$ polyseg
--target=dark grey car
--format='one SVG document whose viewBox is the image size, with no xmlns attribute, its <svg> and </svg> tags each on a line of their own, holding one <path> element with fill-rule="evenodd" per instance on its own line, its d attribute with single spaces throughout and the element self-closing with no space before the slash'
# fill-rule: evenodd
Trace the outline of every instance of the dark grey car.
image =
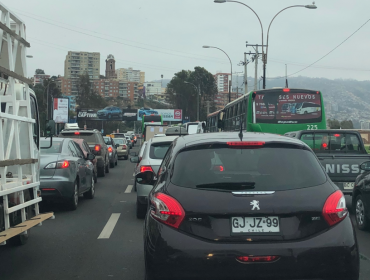
<svg viewBox="0 0 370 280">
<path fill-rule="evenodd" d="M 77 208 L 79 195 L 81 194 L 90 199 L 94 198 L 95 192 L 94 175 L 93 177 L 94 167 L 91 161 L 96 157 L 91 153 L 85 157 L 81 149 L 72 139 L 64 138 L 53 138 L 51 148 L 50 146 L 50 139 L 41 139 L 40 144 L 41 148 L 40 165 L 40 185 L 41 195 L 44 201 L 62 201 L 67 203 L 73 211 Z"/>
<path fill-rule="evenodd" d="M 113 139 L 109 136 L 103 136 L 105 142 L 108 147 L 109 157 L 110 167 L 113 168 L 118 164 L 118 157 L 116 144 L 115 144 Z"/>
</svg>

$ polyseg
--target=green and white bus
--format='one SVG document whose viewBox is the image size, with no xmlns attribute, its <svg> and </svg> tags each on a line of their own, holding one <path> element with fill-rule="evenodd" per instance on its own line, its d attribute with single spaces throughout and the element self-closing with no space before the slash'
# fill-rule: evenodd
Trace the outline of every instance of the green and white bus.
<svg viewBox="0 0 370 280">
<path fill-rule="evenodd" d="M 317 91 L 301 89 L 277 88 L 264 90 L 252 91 L 226 105 L 223 111 L 221 123 L 218 121 L 218 128 L 224 131 L 233 131 L 240 130 L 241 120 L 243 130 L 254 132 L 264 132 L 284 135 L 287 132 L 302 130 L 307 130 L 326 129 L 326 121 L 323 98 L 321 92 Z M 211 128 L 212 118 L 215 118 L 214 113 L 207 116 L 207 127 L 208 129 L 208 121 Z M 215 112 L 219 117 L 221 113 Z M 215 127 L 211 130 L 215 131 Z"/>
<path fill-rule="evenodd" d="M 155 124 L 163 125 L 163 119 L 161 115 L 144 115 L 142 118 L 142 134 L 144 134 L 145 130 L 145 125 L 152 124 L 152 125 Z"/>
</svg>

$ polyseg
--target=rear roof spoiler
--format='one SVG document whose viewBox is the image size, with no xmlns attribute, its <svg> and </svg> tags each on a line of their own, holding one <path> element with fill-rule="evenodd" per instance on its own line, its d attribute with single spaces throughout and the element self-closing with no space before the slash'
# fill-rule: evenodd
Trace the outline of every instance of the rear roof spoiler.
<svg viewBox="0 0 370 280">
<path fill-rule="evenodd" d="M 180 127 L 171 127 L 167 129 L 165 134 L 167 135 L 165 136 L 175 136 L 188 135 L 188 130 L 187 132 L 186 128 Z"/>
</svg>

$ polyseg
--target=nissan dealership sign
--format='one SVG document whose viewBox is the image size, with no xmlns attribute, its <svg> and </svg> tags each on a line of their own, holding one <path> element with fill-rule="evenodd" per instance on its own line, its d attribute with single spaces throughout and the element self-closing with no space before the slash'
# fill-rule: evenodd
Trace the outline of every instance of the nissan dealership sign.
<svg viewBox="0 0 370 280">
<path fill-rule="evenodd" d="M 164 122 L 165 121 L 176 121 L 181 122 L 182 120 L 182 110 L 180 109 L 154 109 L 146 108 L 142 108 L 137 110 L 137 121 L 141 121 L 143 116 L 146 115 L 161 115 Z"/>
</svg>

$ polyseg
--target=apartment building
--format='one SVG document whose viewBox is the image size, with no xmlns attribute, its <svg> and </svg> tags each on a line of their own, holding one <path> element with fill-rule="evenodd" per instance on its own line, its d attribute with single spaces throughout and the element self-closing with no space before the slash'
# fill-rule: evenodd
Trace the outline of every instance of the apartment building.
<svg viewBox="0 0 370 280">
<path fill-rule="evenodd" d="M 162 93 L 162 87 L 161 82 L 146 82 L 143 84 L 145 88 L 145 93 L 146 97 L 151 96 L 149 95 L 160 94 Z"/>
<path fill-rule="evenodd" d="M 217 86 L 218 92 L 228 92 L 229 90 L 229 83 L 230 73 L 216 73 L 214 76 Z"/>
<path fill-rule="evenodd" d="M 37 84 L 43 84 L 43 81 L 49 79 L 50 79 L 50 75 L 42 74 L 35 74 L 33 80 L 33 85 L 35 86 Z"/>
<path fill-rule="evenodd" d="M 143 72 L 139 70 L 135 70 L 131 67 L 127 68 L 122 68 L 116 69 L 116 71 L 117 79 L 122 81 L 131 82 L 144 83 L 145 79 L 145 72 Z"/>
<path fill-rule="evenodd" d="M 96 80 L 100 78 L 100 52 L 81 52 L 69 51 L 66 57 L 65 62 L 64 74 L 64 78 L 71 80 L 71 94 L 76 96 L 78 92 L 77 87 L 77 80 L 79 76 L 88 73 L 91 80 Z"/>
</svg>

